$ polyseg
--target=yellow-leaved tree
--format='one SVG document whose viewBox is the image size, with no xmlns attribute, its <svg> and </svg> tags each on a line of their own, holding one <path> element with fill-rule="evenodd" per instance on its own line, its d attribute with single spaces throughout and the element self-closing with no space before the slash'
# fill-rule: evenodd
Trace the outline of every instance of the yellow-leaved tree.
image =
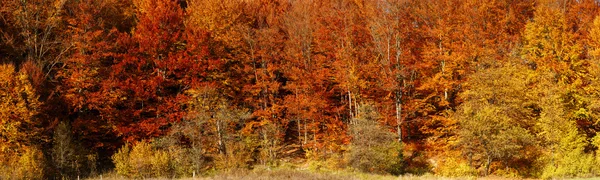
<svg viewBox="0 0 600 180">
<path fill-rule="evenodd" d="M 594 84 L 595 80 L 593 62 L 583 56 L 584 49 L 574 37 L 574 33 L 567 24 L 564 12 L 556 2 L 541 1 L 536 8 L 533 20 L 526 25 L 522 50 L 523 60 L 528 63 L 530 67 L 536 71 L 537 84 L 534 89 L 536 88 L 540 111 L 539 118 L 534 129 L 542 147 L 543 153 L 538 162 L 541 168 L 541 178 L 557 178 L 587 176 L 592 174 L 592 155 L 585 150 L 592 146 L 587 139 L 594 135 L 591 130 L 597 116 L 595 92 L 597 88 Z"/>
<path fill-rule="evenodd" d="M 464 101 L 455 112 L 455 117 L 459 123 L 457 146 L 461 148 L 467 164 L 471 167 L 482 170 L 485 175 L 492 173 L 505 176 L 525 175 L 529 172 L 523 171 L 523 166 L 528 166 L 536 156 L 536 151 L 533 147 L 536 143 L 534 135 L 527 129 L 535 124 L 535 106 L 532 94 L 528 90 L 529 78 L 533 72 L 516 61 L 510 61 L 506 64 L 481 70 L 470 77 L 465 84 L 466 90 L 458 96 Z M 463 172 L 459 167 L 453 170 Z"/>
<path fill-rule="evenodd" d="M 12 178 L 23 179 L 40 179 L 43 175 L 42 167 L 43 161 L 43 157 L 40 150 L 33 146 L 40 143 L 33 137 L 40 137 L 39 124 L 36 118 L 41 103 L 38 101 L 38 97 L 35 93 L 29 80 L 28 75 L 22 72 L 16 72 L 13 65 L 10 64 L 6 65 L 0 65 L 0 179 Z"/>
</svg>

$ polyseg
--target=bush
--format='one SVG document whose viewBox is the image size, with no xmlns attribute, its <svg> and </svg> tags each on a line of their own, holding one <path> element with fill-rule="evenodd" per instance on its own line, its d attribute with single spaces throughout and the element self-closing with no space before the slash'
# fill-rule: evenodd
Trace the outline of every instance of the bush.
<svg viewBox="0 0 600 180">
<path fill-rule="evenodd" d="M 368 105 L 365 105 L 359 108 L 360 115 L 354 120 L 355 124 L 351 126 L 351 131 L 353 138 L 351 142 L 350 151 L 348 155 L 349 160 L 348 161 L 351 166 L 364 172 L 379 173 L 385 173 L 398 174 L 402 173 L 403 160 L 402 153 L 402 144 L 397 140 L 396 135 L 385 128 L 378 125 L 379 116 L 374 108 Z"/>
<path fill-rule="evenodd" d="M 112 157 L 115 167 L 116 172 L 120 175 L 131 178 L 171 177 L 191 177 L 193 173 L 200 173 L 200 169 L 207 167 L 205 165 L 201 150 L 192 148 L 184 148 L 177 145 L 167 146 L 163 146 L 159 143 L 152 144 L 144 141 L 136 143 L 134 146 L 125 145 L 116 153 Z"/>
<path fill-rule="evenodd" d="M 448 157 L 438 164 L 438 165 L 435 169 L 436 174 L 443 176 L 450 177 L 461 177 L 476 176 L 477 174 L 477 170 L 469 165 L 468 163 L 456 158 L 450 157 Z"/>
<path fill-rule="evenodd" d="M 42 179 L 44 174 L 43 169 L 44 171 L 44 156 L 42 152 L 36 148 L 27 148 L 23 154 L 19 158 L 17 166 L 12 168 L 14 168 L 17 170 L 17 176 L 20 179 Z"/>
<path fill-rule="evenodd" d="M 215 168 L 223 170 L 230 170 L 242 168 L 248 168 L 250 164 L 253 160 L 254 150 L 259 151 L 258 159 L 262 159 L 265 162 L 270 162 L 265 160 L 265 156 L 260 155 L 267 155 L 266 150 L 264 149 L 258 149 L 256 137 L 250 136 L 248 137 L 244 137 L 240 140 L 233 140 L 227 143 L 228 151 L 224 154 L 216 154 L 214 160 Z"/>
<path fill-rule="evenodd" d="M 154 154 L 150 160 L 150 161 L 152 165 L 152 171 L 154 172 L 154 176 L 157 177 L 164 177 L 168 176 L 172 173 L 170 163 L 170 158 L 168 153 L 164 151 L 158 150 L 154 152 Z"/>
<path fill-rule="evenodd" d="M 594 160 L 594 156 L 591 154 L 582 153 L 582 152 L 573 151 L 564 154 L 564 155 L 559 154 L 554 156 L 549 159 L 544 158 L 541 160 L 546 161 L 546 165 L 543 170 L 541 178 L 544 179 L 565 178 L 582 177 L 589 177 L 593 176 Z"/>
<path fill-rule="evenodd" d="M 191 148 L 182 148 L 177 146 L 170 147 L 168 152 L 173 173 L 178 177 L 188 177 L 195 173 L 199 173 L 201 168 L 205 167 L 205 163 L 204 163 L 201 149 Z"/>
<path fill-rule="evenodd" d="M 574 123 L 570 123 L 563 126 L 569 131 L 562 132 L 563 135 L 557 144 L 551 147 L 549 152 L 539 160 L 546 166 L 543 169 L 541 177 L 544 179 L 557 178 L 584 177 L 593 176 L 594 164 L 594 155 L 590 153 L 585 153 L 585 147 L 588 143 L 586 137 L 578 132 Z"/>
<path fill-rule="evenodd" d="M 44 162 L 45 162 L 43 154 L 39 149 L 30 147 L 23 147 L 20 154 L 16 153 L 8 154 L 0 153 L 0 179 L 44 179 Z"/>
<path fill-rule="evenodd" d="M 136 143 L 131 149 L 127 144 L 122 148 L 112 157 L 115 164 L 115 169 L 118 174 L 128 177 L 133 178 L 144 178 L 165 176 L 170 174 L 170 164 L 168 154 L 165 152 L 153 149 L 150 143 L 143 141 Z"/>
<path fill-rule="evenodd" d="M 118 174 L 126 176 L 132 175 L 132 171 L 131 166 L 129 160 L 130 147 L 129 145 L 125 145 L 119 149 L 117 153 L 115 153 L 112 157 L 113 162 L 115 166 L 115 170 Z"/>
</svg>

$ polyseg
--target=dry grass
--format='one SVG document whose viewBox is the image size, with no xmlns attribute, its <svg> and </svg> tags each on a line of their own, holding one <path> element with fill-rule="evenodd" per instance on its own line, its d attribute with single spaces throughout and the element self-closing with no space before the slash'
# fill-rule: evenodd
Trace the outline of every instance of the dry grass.
<svg viewBox="0 0 600 180">
<path fill-rule="evenodd" d="M 416 176 L 408 175 L 402 176 L 380 175 L 346 171 L 318 171 L 306 170 L 284 169 L 278 169 L 270 170 L 266 169 L 258 170 L 243 170 L 233 170 L 226 172 L 220 172 L 212 175 L 194 178 L 180 178 L 183 180 L 276 180 L 280 179 L 293 180 L 364 180 L 362 179 L 371 180 L 369 179 L 378 180 L 406 180 L 429 179 L 433 180 L 460 179 L 475 179 L 473 178 L 447 178 L 431 176 Z M 113 180 L 128 179 L 115 173 L 108 173 L 88 180 Z M 157 180 L 166 179 L 171 179 L 169 178 L 152 178 Z"/>
<path fill-rule="evenodd" d="M 231 170 L 227 172 L 219 172 L 212 175 L 193 178 L 179 178 L 183 180 L 277 180 L 281 179 L 290 180 L 472 180 L 476 179 L 493 180 L 507 180 L 511 178 L 506 178 L 494 176 L 486 177 L 468 177 L 456 178 L 442 177 L 431 175 L 416 176 L 412 175 L 395 176 L 389 175 L 382 175 L 362 173 L 345 170 L 335 171 L 319 171 L 295 169 L 272 169 L 248 170 L 242 169 L 240 170 Z M 128 179 L 114 173 L 108 173 L 101 176 L 88 179 L 90 180 L 115 180 Z M 172 179 L 170 178 L 151 178 L 157 180 L 168 179 Z"/>
</svg>

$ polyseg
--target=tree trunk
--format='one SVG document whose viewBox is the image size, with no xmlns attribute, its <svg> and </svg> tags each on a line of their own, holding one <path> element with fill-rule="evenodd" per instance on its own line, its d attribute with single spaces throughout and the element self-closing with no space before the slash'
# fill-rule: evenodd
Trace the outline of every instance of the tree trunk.
<svg viewBox="0 0 600 180">
<path fill-rule="evenodd" d="M 301 127 L 301 119 L 298 119 L 297 122 L 298 140 L 298 143 L 302 144 L 300 143 L 302 143 L 301 136 L 302 138 Z"/>
<path fill-rule="evenodd" d="M 488 155 L 485 169 L 485 176 L 488 176 L 489 174 L 490 166 L 493 159 L 490 155 Z"/>
<path fill-rule="evenodd" d="M 303 144 L 307 144 L 308 136 L 307 124 L 307 120 L 305 118 L 304 123 L 304 139 Z"/>
<path fill-rule="evenodd" d="M 223 139 L 223 127 L 221 127 L 221 122 L 217 120 L 216 124 L 217 124 L 218 141 L 219 152 L 222 154 L 226 154 L 226 146 Z"/>
<path fill-rule="evenodd" d="M 352 104 L 352 98 L 350 90 L 348 88 L 348 97 L 349 103 L 348 101 L 349 107 L 349 112 L 350 120 L 350 124 L 353 124 L 354 114 L 353 115 Z"/>
<path fill-rule="evenodd" d="M 397 93 L 396 100 L 396 111 L 397 127 L 398 141 L 401 142 L 402 142 L 402 108 L 401 95 L 397 95 L 402 93 Z"/>
</svg>

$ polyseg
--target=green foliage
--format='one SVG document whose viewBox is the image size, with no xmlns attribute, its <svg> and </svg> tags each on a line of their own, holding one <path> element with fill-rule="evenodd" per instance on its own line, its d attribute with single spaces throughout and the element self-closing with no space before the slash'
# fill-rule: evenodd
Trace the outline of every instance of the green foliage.
<svg viewBox="0 0 600 180">
<path fill-rule="evenodd" d="M 378 121 L 379 116 L 375 108 L 369 105 L 362 105 L 359 110 L 359 115 L 354 121 L 356 124 L 351 125 L 351 132 L 353 136 L 348 155 L 348 164 L 352 167 L 365 172 L 399 174 L 403 172 L 402 151 L 402 144 L 396 139 L 396 135 L 385 128 L 378 125 Z"/>
</svg>

